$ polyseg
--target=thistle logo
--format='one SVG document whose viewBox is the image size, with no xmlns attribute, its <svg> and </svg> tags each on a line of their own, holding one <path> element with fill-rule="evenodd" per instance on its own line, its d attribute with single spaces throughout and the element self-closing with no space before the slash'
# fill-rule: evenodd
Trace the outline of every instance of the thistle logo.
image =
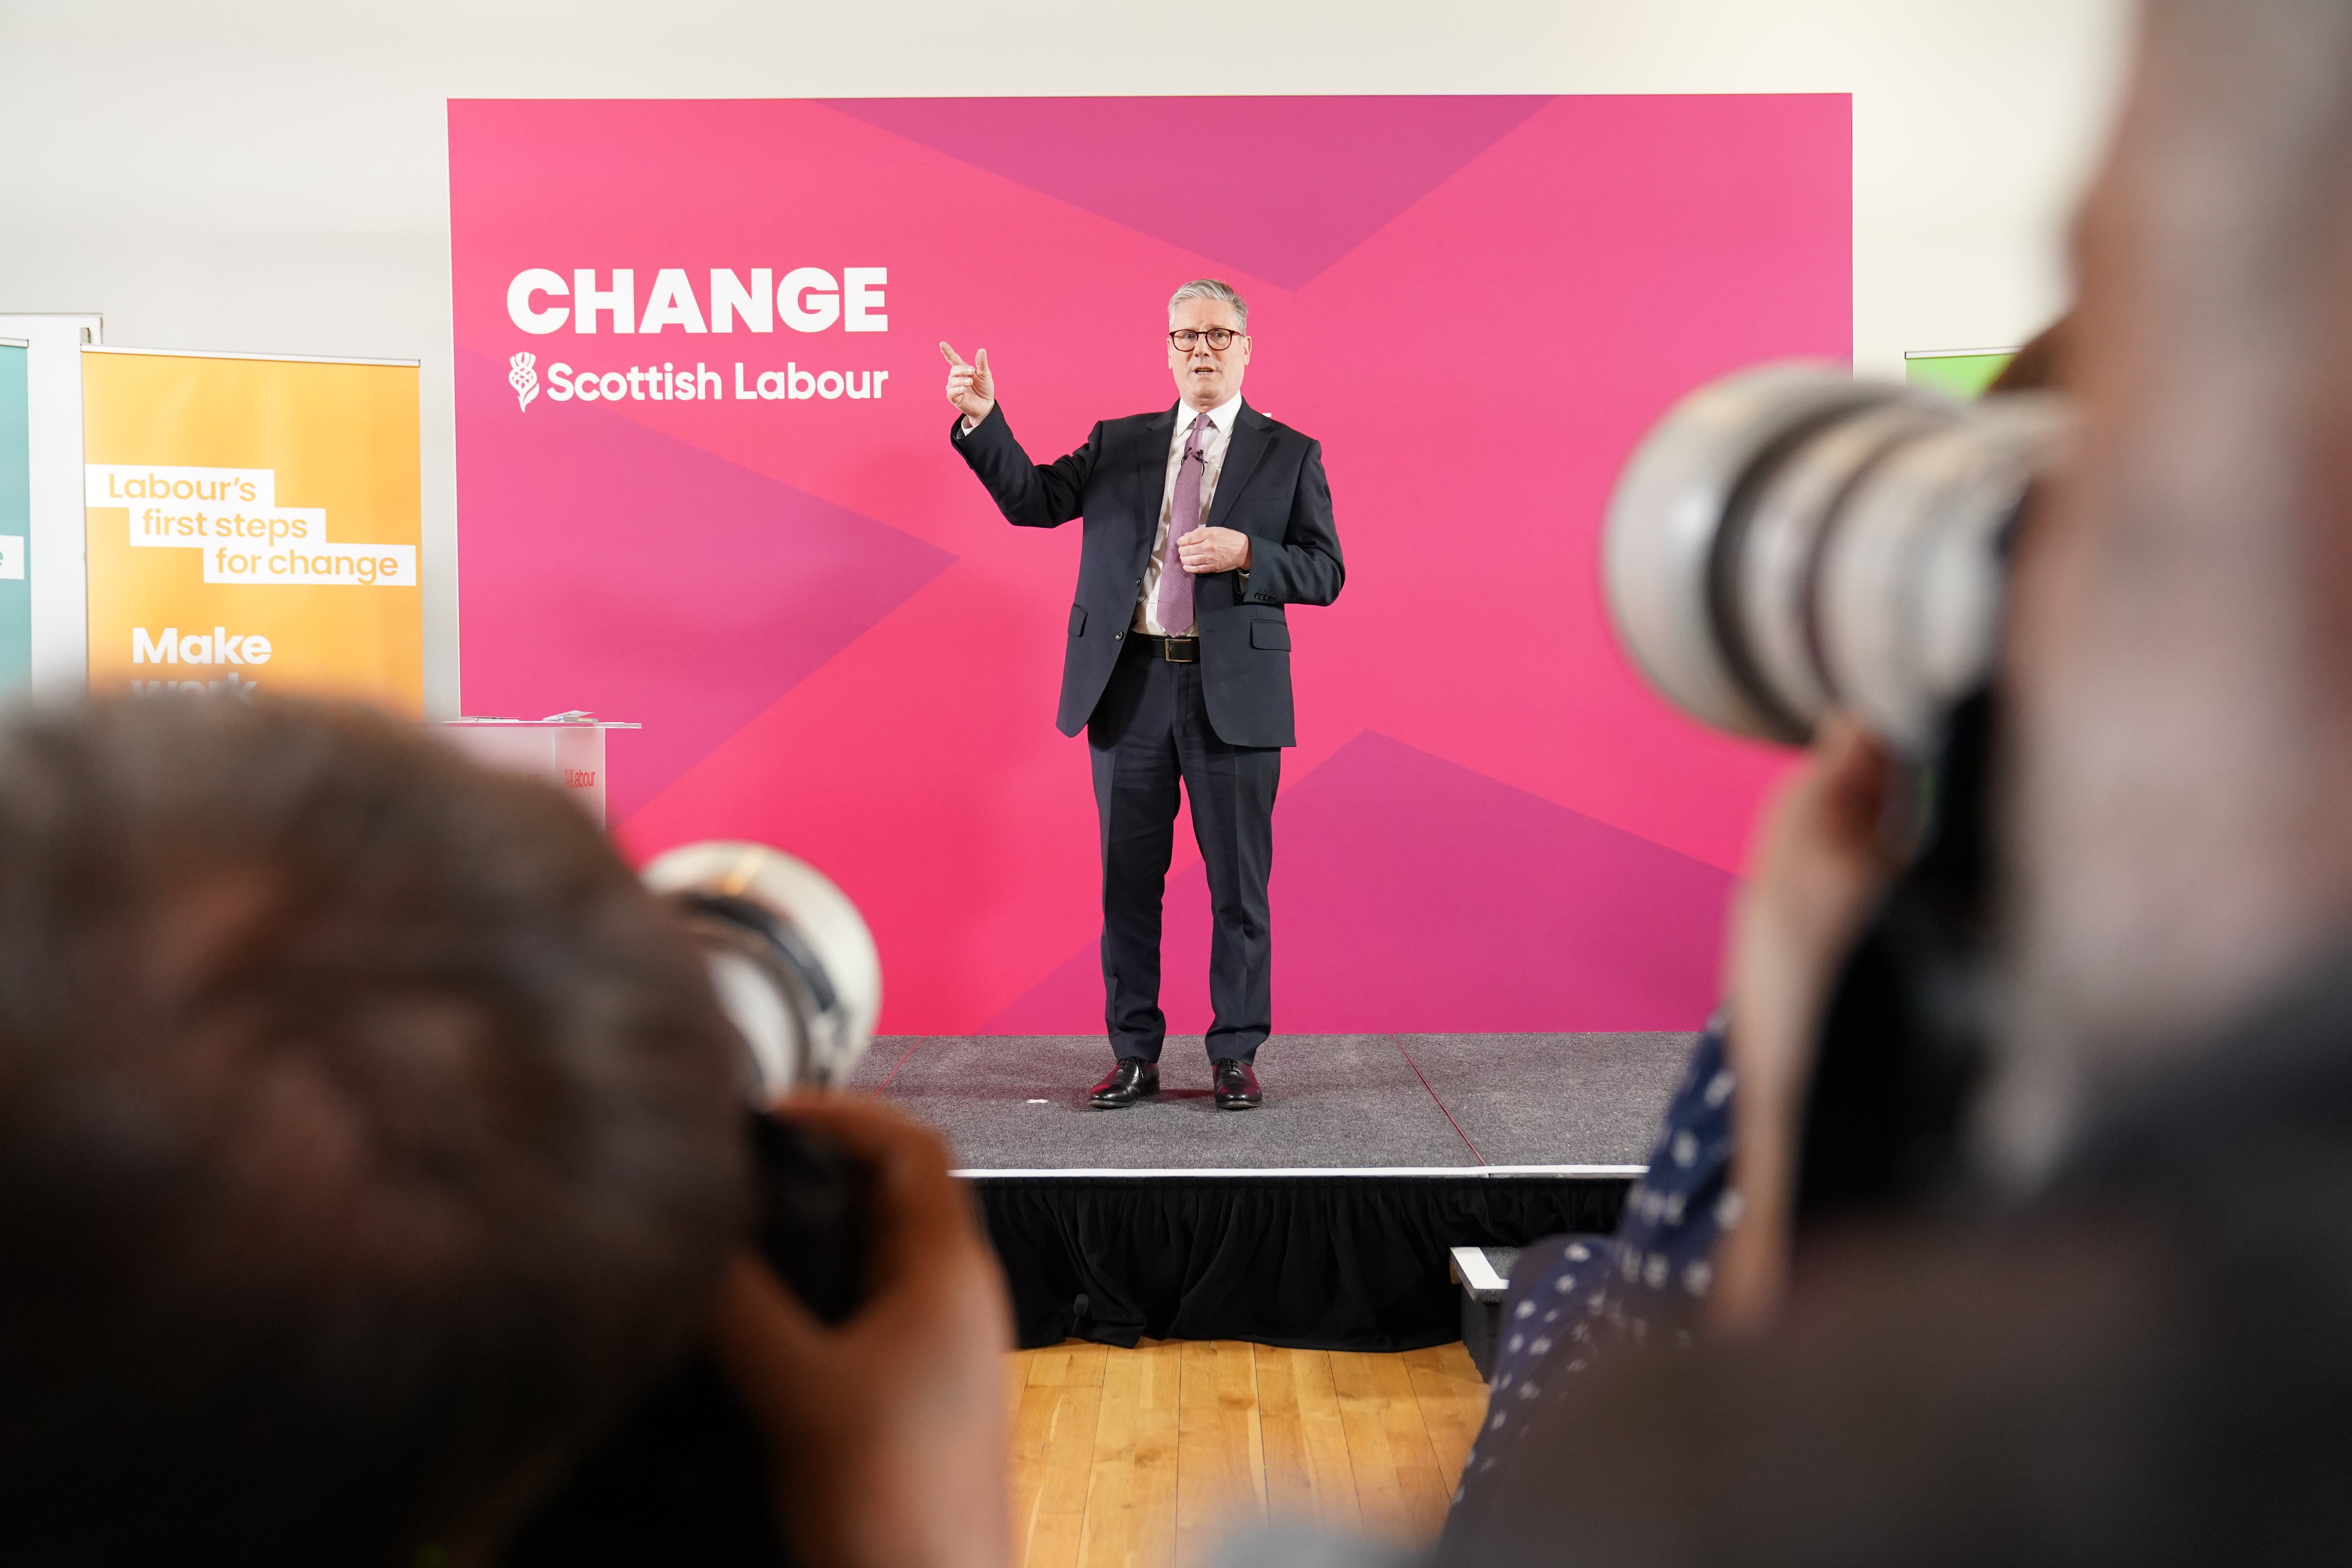
<svg viewBox="0 0 2352 1568">
<path fill-rule="evenodd" d="M 519 396 L 519 409 L 527 410 L 530 403 L 539 395 L 539 382 L 534 370 L 535 355 L 526 351 L 511 355 L 509 380 Z"/>
</svg>

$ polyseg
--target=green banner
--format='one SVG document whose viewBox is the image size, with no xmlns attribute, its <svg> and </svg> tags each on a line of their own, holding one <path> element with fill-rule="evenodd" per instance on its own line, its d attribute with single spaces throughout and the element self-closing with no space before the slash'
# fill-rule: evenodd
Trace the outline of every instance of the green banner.
<svg viewBox="0 0 2352 1568">
<path fill-rule="evenodd" d="M 1906 351 L 1905 357 L 1906 380 L 1908 384 L 1931 388 L 1965 401 L 1979 397 L 2015 356 L 2015 350 L 1978 350 L 1970 351 Z"/>
<path fill-rule="evenodd" d="M 29 577 L 30 464 L 28 418 L 27 348 L 22 342 L 0 341 L 0 692 L 20 687 L 28 680 L 30 670 L 30 587 Z"/>
</svg>

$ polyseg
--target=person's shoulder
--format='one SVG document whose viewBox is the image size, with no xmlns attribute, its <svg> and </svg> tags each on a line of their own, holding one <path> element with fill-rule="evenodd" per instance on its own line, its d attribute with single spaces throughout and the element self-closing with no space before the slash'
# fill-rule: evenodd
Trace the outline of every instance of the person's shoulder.
<svg viewBox="0 0 2352 1568">
<path fill-rule="evenodd" d="M 1315 438 L 1244 402 L 1239 422 L 1244 425 L 1255 424 L 1267 434 L 1290 438 L 1307 445 L 1315 445 Z"/>
</svg>

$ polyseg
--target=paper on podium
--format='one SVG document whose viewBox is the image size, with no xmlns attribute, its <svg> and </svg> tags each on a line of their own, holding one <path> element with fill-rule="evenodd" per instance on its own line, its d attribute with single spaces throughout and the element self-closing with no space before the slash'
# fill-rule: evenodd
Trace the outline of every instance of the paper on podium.
<svg viewBox="0 0 2352 1568">
<path fill-rule="evenodd" d="M 597 720 L 584 710 L 571 710 L 536 721 L 470 716 L 442 722 L 448 739 L 477 763 L 494 769 L 541 778 L 565 790 L 602 827 L 605 823 L 606 783 L 605 731 L 637 729 L 637 723 Z"/>
</svg>

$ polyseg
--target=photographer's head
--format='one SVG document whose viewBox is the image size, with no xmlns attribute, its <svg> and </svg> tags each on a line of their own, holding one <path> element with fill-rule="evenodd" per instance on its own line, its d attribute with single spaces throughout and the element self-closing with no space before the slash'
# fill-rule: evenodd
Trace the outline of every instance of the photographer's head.
<svg viewBox="0 0 2352 1568">
<path fill-rule="evenodd" d="M 2315 0 L 2159 0 L 2147 8 L 2128 108 L 2080 228 L 2081 288 L 2067 369 L 2084 416 L 2076 459 L 2028 533 L 2018 577 L 2014 629 L 2019 1014 L 2013 1079 L 2002 1100 L 2014 1155 L 2031 1163 L 2047 1153 L 2094 1084 L 2203 1036 L 2329 942 L 2352 914 L 2352 356 L 2346 283 L 2352 250 L 2352 11 Z"/>
<path fill-rule="evenodd" d="M 391 720 L 346 710 L 167 699 L 22 717 L 0 730 L 0 1556 L 47 1562 L 152 1562 L 233 1552 L 240 1563 L 403 1563 L 428 1541 L 460 1548 L 483 1536 L 686 1343 L 740 1226 L 746 1183 L 732 1042 L 684 936 L 575 809 L 546 787 L 481 773 Z"/>
</svg>

